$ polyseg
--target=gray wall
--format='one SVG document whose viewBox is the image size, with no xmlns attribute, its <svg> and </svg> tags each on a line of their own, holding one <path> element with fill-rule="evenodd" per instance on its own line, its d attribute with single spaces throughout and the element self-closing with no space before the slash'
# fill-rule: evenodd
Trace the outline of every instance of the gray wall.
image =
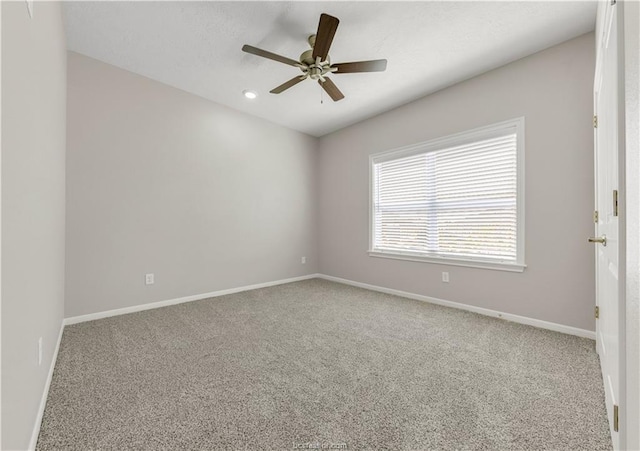
<svg viewBox="0 0 640 451">
<path fill-rule="evenodd" d="M 2 2 L 2 174 L 2 256 L 2 449 L 27 449 L 62 323 L 64 305 L 65 153 L 66 51 L 60 4 L 37 1 L 34 6 L 34 17 L 30 20 L 25 2 Z M 37 361 L 37 345 L 39 337 L 43 338 L 43 361 L 40 367 Z"/>
<path fill-rule="evenodd" d="M 67 249 L 65 316 L 69 317 L 304 275 L 317 272 L 315 199 L 316 193 L 317 140 L 90 58 L 70 52 L 68 56 Z M 155 285 L 145 286 L 144 273 L 155 273 Z M 301 265 L 301 256 L 307 256 L 307 264 Z"/>
<path fill-rule="evenodd" d="M 324 274 L 581 328 L 594 331 L 594 249 L 585 239 L 592 234 L 593 172 L 592 91 L 594 67 L 594 34 L 590 33 L 510 64 L 322 138 L 320 142 L 319 179 L 320 193 L 319 230 L 320 272 Z M 526 223 L 526 270 L 518 273 L 368 257 L 368 155 L 525 115 Z M 450 284 L 441 283 L 441 271 L 450 272 Z"/>
</svg>

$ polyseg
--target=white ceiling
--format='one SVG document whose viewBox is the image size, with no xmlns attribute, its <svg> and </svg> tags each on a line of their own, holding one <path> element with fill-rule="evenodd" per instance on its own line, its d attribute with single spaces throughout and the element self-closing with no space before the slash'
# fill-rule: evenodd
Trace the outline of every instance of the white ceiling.
<svg viewBox="0 0 640 451">
<path fill-rule="evenodd" d="M 245 112 L 314 136 L 320 136 L 388 110 L 455 83 L 592 30 L 595 23 L 596 4 L 592 1 L 504 2 L 247 2 L 66 2 L 64 12 L 69 49 Z M 325 95 L 321 105 L 321 89 L 315 81 L 307 80 L 276 96 L 268 91 L 298 74 L 297 68 L 241 52 L 242 44 L 249 44 L 294 59 L 308 48 L 306 37 L 315 33 L 321 12 L 337 16 L 341 21 L 330 52 L 333 63 L 386 58 L 388 62 L 387 72 L 332 75 L 332 79 L 347 97 L 335 104 Z M 241 94 L 246 89 L 257 91 L 259 97 L 251 102 Z"/>
</svg>

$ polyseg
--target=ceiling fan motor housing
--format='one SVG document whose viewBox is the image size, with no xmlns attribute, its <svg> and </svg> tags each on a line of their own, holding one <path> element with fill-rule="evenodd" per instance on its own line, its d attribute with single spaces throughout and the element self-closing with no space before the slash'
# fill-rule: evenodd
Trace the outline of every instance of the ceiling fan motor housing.
<svg viewBox="0 0 640 451">
<path fill-rule="evenodd" d="M 303 52 L 300 56 L 301 69 L 303 73 L 313 80 L 323 79 L 323 75 L 331 72 L 331 64 L 329 54 L 325 61 L 316 61 L 313 57 L 313 51 L 316 39 L 316 35 L 309 35 L 308 42 L 311 48 Z"/>
<path fill-rule="evenodd" d="M 309 65 L 309 66 L 315 63 L 315 61 L 313 57 L 313 49 L 311 49 L 304 51 L 300 56 L 300 61 L 302 64 Z"/>
</svg>

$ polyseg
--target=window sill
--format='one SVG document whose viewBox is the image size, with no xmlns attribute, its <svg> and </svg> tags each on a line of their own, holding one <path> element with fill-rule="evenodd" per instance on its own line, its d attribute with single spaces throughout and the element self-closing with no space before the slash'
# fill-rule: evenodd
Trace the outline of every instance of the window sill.
<svg viewBox="0 0 640 451">
<path fill-rule="evenodd" d="M 523 272 L 526 267 L 524 264 L 510 263 L 490 262 L 471 260 L 464 260 L 436 257 L 428 257 L 417 255 L 392 253 L 388 252 L 374 251 L 368 251 L 369 256 L 373 257 L 412 261 L 428 263 L 476 268 L 482 269 L 506 271 L 511 272 Z"/>
</svg>

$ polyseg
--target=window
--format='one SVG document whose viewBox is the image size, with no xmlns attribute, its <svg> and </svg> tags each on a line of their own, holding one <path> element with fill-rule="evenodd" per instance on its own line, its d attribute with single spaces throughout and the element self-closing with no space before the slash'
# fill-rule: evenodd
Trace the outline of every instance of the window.
<svg viewBox="0 0 640 451">
<path fill-rule="evenodd" d="M 519 118 L 479 129 L 393 151 L 371 156 L 371 215 L 370 256 L 386 257 L 516 271 L 524 270 L 524 158 L 524 118 Z"/>
</svg>

